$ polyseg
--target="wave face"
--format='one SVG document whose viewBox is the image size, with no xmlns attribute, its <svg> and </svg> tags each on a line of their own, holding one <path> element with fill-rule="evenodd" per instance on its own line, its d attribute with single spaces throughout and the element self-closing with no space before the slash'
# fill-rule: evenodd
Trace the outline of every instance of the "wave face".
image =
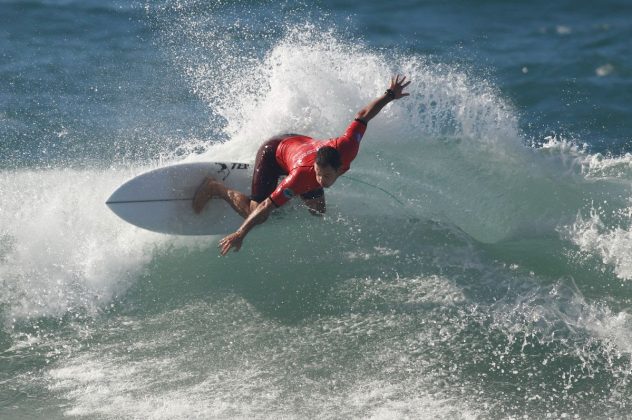
<svg viewBox="0 0 632 420">
<path fill-rule="evenodd" d="M 130 71 L 139 79 L 121 88 L 122 75 L 101 72 L 100 86 L 92 80 L 50 82 L 48 104 L 55 92 L 75 93 L 82 101 L 63 103 L 58 114 L 45 107 L 34 113 L 2 109 L 7 154 L 0 173 L 0 276 L 2 280 L 0 350 L 2 355 L 0 415 L 28 417 L 44 410 L 53 417 L 214 418 L 277 417 L 300 418 L 476 418 L 625 416 L 632 391 L 629 384 L 632 323 L 629 313 L 632 272 L 632 154 L 596 152 L 599 141 L 563 133 L 534 139 L 524 124 L 525 117 L 490 78 L 467 65 L 407 48 L 378 49 L 388 30 L 360 37 L 342 2 L 325 12 L 312 6 L 250 2 L 204 2 L 192 1 L 150 3 L 135 8 L 114 2 L 104 6 L 66 2 L 4 3 L 1 8 L 35 19 L 49 13 L 61 27 L 72 14 L 122 25 L 139 40 L 152 36 L 152 54 L 146 44 L 106 44 L 115 69 Z M 217 258 L 217 238 L 179 238 L 139 230 L 117 219 L 102 203 L 124 180 L 159 165 L 198 160 L 252 161 L 259 144 L 276 133 L 297 132 L 324 139 L 340 135 L 357 110 L 378 95 L 394 72 L 410 78 L 410 96 L 386 107 L 370 124 L 351 171 L 327 191 L 328 216 L 314 219 L 297 202 L 280 210 L 249 235 L 241 252 Z M 536 36 L 573 37 L 573 26 L 559 25 Z M 30 97 L 16 88 L 7 95 L 21 107 L 28 107 Z M 164 121 L 173 110 L 183 118 L 175 129 Z M 6 67 L 3 76 L 21 80 L 19 70 Z M 595 74 L 602 78 L 618 69 L 610 65 Z M 87 85 L 105 94 L 78 94 Z M 24 67 L 32 80 L 39 78 L 36 67 Z M 28 146 L 23 140 L 30 135 L 45 138 Z M 88 116 L 80 123 L 65 116 L 83 113 Z M 135 48 L 151 61 L 136 62 Z M 417 45 L 411 28 L 408 44 Z M 542 75 L 541 87 L 552 83 Z"/>
</svg>

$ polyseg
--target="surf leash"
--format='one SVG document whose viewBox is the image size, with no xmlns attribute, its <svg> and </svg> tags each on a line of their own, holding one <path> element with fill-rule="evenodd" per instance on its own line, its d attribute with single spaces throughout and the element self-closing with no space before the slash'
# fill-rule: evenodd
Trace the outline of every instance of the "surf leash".
<svg viewBox="0 0 632 420">
<path fill-rule="evenodd" d="M 351 177 L 347 175 L 343 175 L 344 178 L 349 179 L 356 182 L 369 186 L 373 188 L 381 191 L 390 197 L 398 203 L 403 206 L 405 205 L 404 203 L 387 190 L 378 186 L 369 183 L 353 177 Z"/>
</svg>

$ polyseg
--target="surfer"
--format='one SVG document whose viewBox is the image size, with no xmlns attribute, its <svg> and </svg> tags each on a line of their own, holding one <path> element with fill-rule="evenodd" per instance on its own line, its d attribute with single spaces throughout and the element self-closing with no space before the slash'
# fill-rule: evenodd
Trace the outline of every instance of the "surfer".
<svg viewBox="0 0 632 420">
<path fill-rule="evenodd" d="M 223 238 L 219 244 L 221 255 L 226 255 L 232 247 L 236 252 L 241 248 L 244 238 L 255 225 L 263 223 L 274 209 L 281 206 L 298 194 L 313 214 L 323 214 L 326 208 L 323 188 L 327 188 L 334 184 L 338 177 L 349 170 L 351 162 L 357 155 L 362 137 L 369 121 L 379 113 L 385 105 L 392 101 L 410 95 L 402 90 L 411 83 L 403 76 L 398 75 L 391 79 L 390 85 L 384 94 L 374 100 L 359 111 L 342 136 L 326 141 L 321 141 L 297 134 L 288 134 L 274 137 L 265 142 L 259 149 L 256 157 L 250 198 L 241 192 L 227 188 L 220 182 L 208 176 L 200 185 L 193 199 L 193 208 L 196 213 L 200 213 L 208 201 L 213 197 L 223 198 L 238 213 L 245 219 L 237 231 Z M 283 181 L 277 185 L 279 178 L 283 175 L 287 175 Z"/>
</svg>

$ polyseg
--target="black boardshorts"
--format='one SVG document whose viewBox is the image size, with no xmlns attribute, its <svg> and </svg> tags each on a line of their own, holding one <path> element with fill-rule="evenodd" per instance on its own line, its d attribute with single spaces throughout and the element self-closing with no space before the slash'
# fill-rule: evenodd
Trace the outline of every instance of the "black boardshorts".
<svg viewBox="0 0 632 420">
<path fill-rule="evenodd" d="M 251 200 L 259 203 L 265 200 L 276 189 L 280 177 L 288 174 L 282 169 L 277 162 L 276 157 L 276 151 L 280 143 L 285 139 L 290 137 L 299 136 L 298 134 L 283 134 L 271 138 L 262 144 L 257 152 L 254 169 L 251 188 Z M 303 199 L 308 199 L 318 198 L 324 195 L 324 191 L 322 188 L 310 191 L 300 195 Z"/>
</svg>

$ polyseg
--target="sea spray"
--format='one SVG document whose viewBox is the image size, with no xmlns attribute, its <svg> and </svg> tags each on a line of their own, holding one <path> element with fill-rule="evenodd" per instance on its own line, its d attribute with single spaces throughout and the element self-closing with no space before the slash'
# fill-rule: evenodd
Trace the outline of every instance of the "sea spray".
<svg viewBox="0 0 632 420">
<path fill-rule="evenodd" d="M 0 416 L 10 418 L 48 416 L 167 418 L 315 417 L 322 418 L 503 418 L 626 417 L 630 399 L 630 321 L 626 234 L 629 230 L 629 157 L 592 151 L 578 145 L 598 143 L 592 137 L 558 135 L 556 144 L 521 132 L 534 122 L 523 116 L 542 111 L 538 99 L 581 126 L 578 104 L 555 96 L 559 89 L 575 89 L 568 76 L 585 67 L 592 78 L 599 63 L 576 67 L 575 58 L 625 49 L 628 24 L 620 2 L 599 5 L 609 29 L 595 29 L 593 3 L 550 4 L 546 23 L 533 16 L 534 6 L 481 4 L 469 7 L 419 3 L 402 10 L 376 2 L 329 2 L 335 19 L 320 19 L 315 7 L 271 2 L 182 0 L 147 3 L 147 16 L 157 43 L 142 44 L 152 58 L 142 65 L 163 69 L 175 78 L 146 77 L 164 73 L 129 71 L 127 57 L 139 57 L 137 50 L 115 50 L 101 34 L 97 37 L 120 74 L 180 110 L 183 99 L 188 106 L 175 118 L 200 113 L 207 129 L 176 136 L 157 147 L 163 166 L 186 159 L 237 158 L 251 161 L 262 139 L 278 130 L 300 129 L 320 138 L 338 135 L 359 107 L 382 92 L 392 72 L 404 72 L 412 78 L 411 96 L 388 106 L 371 124 L 349 175 L 370 185 L 343 178 L 327 192 L 329 215 L 314 219 L 298 201 L 285 206 L 249 235 L 241 251 L 219 259 L 213 237 L 190 241 L 143 232 L 109 214 L 102 201 L 124 180 L 150 168 L 119 142 L 126 163 L 113 162 L 105 148 L 97 169 L 67 169 L 85 156 L 67 156 L 67 164 L 39 171 L 10 169 L 2 173 L 1 250 L 3 291 L 2 304 Z M 105 13 L 91 2 L 1 3 L 47 28 L 58 16 L 108 31 L 118 8 Z M 483 80 L 465 66 L 442 63 L 441 46 L 430 40 L 451 35 L 457 46 L 482 55 L 474 66 L 499 66 L 498 76 Z M 159 133 L 137 124 L 133 108 L 107 102 L 113 119 L 103 120 L 104 131 L 115 130 L 118 112 L 139 134 L 127 137 L 132 149 L 147 152 L 144 142 L 163 138 Z M 591 85 L 579 76 L 578 85 L 624 110 L 627 105 L 610 94 L 628 58 L 619 53 L 614 72 Z M 67 40 L 43 29 L 35 38 L 26 24 L 6 22 L 10 31 L 66 48 Z M 412 48 L 394 51 L 375 48 L 377 42 L 395 43 L 400 33 Z M 50 67 L 37 65 L 18 69 L 37 81 Z M 358 41 L 352 29 L 357 18 L 373 26 Z M 591 122 L 610 121 L 606 111 L 590 106 Z M 180 76 L 191 92 L 162 90 Z M 54 47 L 35 50 L 42 59 L 55 59 Z M 349 27 L 337 12 L 354 7 Z M 555 116 L 548 119 L 555 131 L 566 132 Z M 561 25 L 573 29 L 562 36 L 549 29 Z M 38 121 L 63 134 L 44 114 Z M 25 104 L 39 93 L 27 85 Z M 400 23 L 409 18 L 429 28 Z M 431 58 L 419 52 L 431 50 L 440 54 Z M 70 115 L 83 118 L 78 104 Z M 3 107 L 7 121 L 16 115 Z M 93 132 L 77 139 L 90 142 Z M 102 54 L 89 44 L 90 54 Z"/>
<path fill-rule="evenodd" d="M 23 170 L 1 173 L 0 178 L 0 189 L 5 197 L 13 197 L 4 201 L 0 209 L 1 243 L 0 271 L 4 290 L 1 302 L 5 320 L 63 315 L 68 312 L 97 312 L 126 290 L 151 260 L 156 248 L 174 242 L 178 239 L 145 231 L 126 224 L 116 217 L 103 203 L 116 186 L 142 168 L 124 170 L 106 170 L 84 171 L 68 169 L 46 170 Z"/>
</svg>

